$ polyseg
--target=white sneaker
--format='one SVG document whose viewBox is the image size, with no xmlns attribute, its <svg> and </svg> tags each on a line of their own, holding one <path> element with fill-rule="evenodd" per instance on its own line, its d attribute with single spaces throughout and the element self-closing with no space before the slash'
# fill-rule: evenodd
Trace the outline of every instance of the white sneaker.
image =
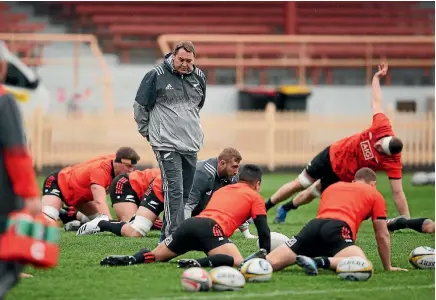
<svg viewBox="0 0 436 300">
<path fill-rule="evenodd" d="M 98 223 L 103 220 L 109 221 L 107 220 L 109 220 L 108 216 L 104 215 L 102 215 L 98 217 L 93 219 L 93 220 L 82 225 L 78 230 L 76 234 L 77 236 L 82 235 L 88 235 L 95 234 L 100 232 L 100 227 L 99 229 Z"/>
</svg>

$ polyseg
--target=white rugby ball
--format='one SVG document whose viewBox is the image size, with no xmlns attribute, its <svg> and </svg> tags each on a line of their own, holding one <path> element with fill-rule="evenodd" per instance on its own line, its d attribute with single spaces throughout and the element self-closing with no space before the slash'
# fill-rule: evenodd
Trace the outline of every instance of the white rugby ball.
<svg viewBox="0 0 436 300">
<path fill-rule="evenodd" d="M 409 256 L 409 261 L 411 265 L 418 269 L 434 269 L 435 267 L 435 249 L 428 247 L 424 246 L 420 246 L 411 251 L 410 255 Z"/>
<path fill-rule="evenodd" d="M 286 242 L 289 238 L 283 234 L 276 232 L 272 232 L 270 233 L 271 241 L 271 248 L 270 250 L 272 251 L 278 247 Z M 257 239 L 257 246 L 259 249 L 259 239 Z"/>
<path fill-rule="evenodd" d="M 183 271 L 181 279 L 181 283 L 185 291 L 193 292 L 202 291 L 206 291 L 210 290 L 212 286 L 212 282 L 208 272 L 200 267 L 193 267 Z"/>
<path fill-rule="evenodd" d="M 244 263 L 241 268 L 240 271 L 248 282 L 263 282 L 268 281 L 272 278 L 273 269 L 271 265 L 267 260 L 260 258 L 254 258 Z"/>
<path fill-rule="evenodd" d="M 209 272 L 210 277 L 212 281 L 212 289 L 218 291 L 233 291 L 242 289 L 245 285 L 245 277 L 239 271 L 234 268 L 227 266 L 220 266 L 222 267 L 217 267 L 213 269 Z"/>
<path fill-rule="evenodd" d="M 338 265 L 336 269 L 336 272 L 339 277 L 345 280 L 356 281 L 365 281 L 372 277 L 373 271 L 373 266 L 371 262 L 361 257 L 355 256 L 353 257 L 349 257 L 342 260 Z"/>
<path fill-rule="evenodd" d="M 412 177 L 412 185 L 417 186 L 422 186 L 428 184 L 429 178 L 428 174 L 425 172 L 416 172 Z"/>
</svg>

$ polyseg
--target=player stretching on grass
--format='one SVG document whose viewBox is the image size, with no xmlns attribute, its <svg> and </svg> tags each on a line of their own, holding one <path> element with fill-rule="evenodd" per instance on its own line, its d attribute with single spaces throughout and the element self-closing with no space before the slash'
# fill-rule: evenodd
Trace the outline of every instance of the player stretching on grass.
<svg viewBox="0 0 436 300">
<path fill-rule="evenodd" d="M 121 185 L 119 182 L 115 184 L 119 189 L 119 193 L 128 196 L 122 196 L 119 200 L 126 198 L 135 194 L 136 199 L 141 199 L 133 221 L 129 223 L 96 219 L 81 226 L 77 232 L 77 235 L 87 235 L 102 232 L 111 232 L 119 236 L 134 237 L 139 237 L 146 236 L 150 230 L 153 223 L 156 227 L 156 219 L 164 209 L 164 201 L 161 172 L 158 172 L 156 177 L 150 180 L 150 186 L 145 179 L 135 184 L 137 192 L 133 194 L 127 184 Z M 192 204 L 196 213 L 201 212 L 212 194 L 220 188 L 232 182 L 239 169 L 239 165 L 242 158 L 238 151 L 232 148 L 225 148 L 218 157 L 198 162 L 192 190 L 190 196 L 190 204 Z M 249 233 L 248 224 L 245 223 L 239 227 L 246 238 L 254 237 Z M 135 172 L 129 174 L 129 178 L 136 177 Z M 111 184 L 111 195 L 113 190 L 114 184 Z M 196 204 L 201 207 L 197 210 Z M 118 197 L 110 196 L 114 198 Z"/>
<path fill-rule="evenodd" d="M 393 199 L 400 215 L 410 217 L 409 209 L 402 185 L 402 174 L 401 153 L 403 146 L 402 142 L 394 133 L 388 117 L 383 113 L 380 79 L 387 74 L 388 67 L 387 63 L 382 63 L 372 81 L 372 89 L 371 104 L 373 115 L 373 119 L 371 127 L 361 132 L 333 143 L 318 154 L 295 180 L 284 185 L 265 202 L 267 210 L 298 192 L 304 190 L 288 203 L 279 208 L 275 220 L 276 224 L 284 222 L 288 211 L 310 202 L 317 197 L 330 185 L 339 181 L 351 182 L 356 171 L 363 167 L 367 167 L 375 171 L 384 170 L 389 176 Z"/>
<path fill-rule="evenodd" d="M 116 266 L 168 261 L 189 251 L 202 251 L 209 256 L 198 260 L 186 259 L 178 261 L 179 267 L 200 266 L 204 267 L 231 266 L 238 266 L 244 261 L 238 249 L 228 238 L 232 235 L 236 228 L 251 216 L 254 221 L 259 235 L 260 253 L 269 252 L 270 246 L 270 232 L 267 222 L 266 211 L 263 200 L 259 193 L 261 182 L 262 173 L 259 167 L 247 164 L 241 168 L 238 183 L 225 186 L 214 193 L 205 209 L 197 216 L 183 221 L 173 234 L 169 236 L 153 250 L 143 249 L 133 255 L 116 255 L 106 257 L 101 261 L 101 265 Z"/>
<path fill-rule="evenodd" d="M 57 221 L 59 217 L 59 212 L 63 204 L 74 207 L 88 217 L 88 221 L 102 214 L 109 220 L 111 216 L 106 199 L 106 192 L 115 176 L 133 171 L 134 166 L 139 159 L 139 155 L 130 147 L 123 147 L 118 149 L 115 155 L 107 155 L 94 158 L 85 162 L 62 169 L 61 171 L 50 174 L 45 180 L 43 184 L 42 211 L 47 217 Z"/>
<path fill-rule="evenodd" d="M 327 188 L 321 196 L 317 217 L 309 222 L 298 234 L 270 253 L 266 258 L 273 266 L 274 272 L 296 263 L 303 268 L 308 275 L 318 275 L 318 268 L 335 270 L 339 262 L 345 258 L 355 256 L 366 258 L 363 250 L 354 244 L 361 223 L 371 216 L 378 248 L 379 255 L 386 271 L 407 271 L 402 269 L 391 266 L 390 245 L 390 238 L 386 221 L 386 205 L 382 195 L 376 189 L 376 173 L 368 168 L 362 168 L 356 172 L 353 183 L 339 182 L 334 184 Z"/>
</svg>

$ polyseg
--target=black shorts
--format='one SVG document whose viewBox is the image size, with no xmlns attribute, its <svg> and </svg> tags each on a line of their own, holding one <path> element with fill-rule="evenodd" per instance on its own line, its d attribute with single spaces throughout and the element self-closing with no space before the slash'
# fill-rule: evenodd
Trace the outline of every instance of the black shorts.
<svg viewBox="0 0 436 300">
<path fill-rule="evenodd" d="M 305 169 L 308 175 L 317 180 L 321 178 L 321 193 L 329 186 L 340 181 L 338 177 L 334 172 L 332 168 L 329 154 L 330 146 L 329 146 L 323 150 L 314 157 L 311 162 L 307 165 Z"/>
<path fill-rule="evenodd" d="M 140 200 L 130 184 L 128 174 L 121 174 L 114 178 L 110 186 L 109 191 L 110 196 L 112 204 L 112 206 L 117 203 L 133 203 L 139 206 L 140 204 Z"/>
<path fill-rule="evenodd" d="M 231 242 L 224 234 L 222 229 L 214 220 L 207 218 L 201 218 L 196 217 L 190 218 L 182 222 L 172 235 L 168 236 L 164 241 L 165 245 L 173 252 L 180 255 L 190 251 L 201 251 L 206 254 L 210 251 L 220 246 Z"/>
<path fill-rule="evenodd" d="M 161 215 L 160 214 L 164 209 L 164 204 L 155 194 L 152 188 L 153 180 L 152 180 L 144 194 L 144 195 L 140 204 L 140 206 L 144 207 L 150 210 L 157 216 Z"/>
<path fill-rule="evenodd" d="M 52 173 L 48 175 L 48 177 L 44 180 L 42 188 L 42 195 L 50 195 L 59 197 L 64 203 L 64 198 L 62 193 L 58 184 L 58 175 L 59 171 Z"/>
<path fill-rule="evenodd" d="M 315 257 L 322 256 L 333 257 L 341 250 L 354 244 L 352 237 L 353 235 L 349 226 L 345 222 L 333 219 L 313 219 L 308 223 L 306 224 L 298 234 L 287 241 L 286 244 L 292 251 L 298 255 L 302 255 L 310 257 Z"/>
</svg>

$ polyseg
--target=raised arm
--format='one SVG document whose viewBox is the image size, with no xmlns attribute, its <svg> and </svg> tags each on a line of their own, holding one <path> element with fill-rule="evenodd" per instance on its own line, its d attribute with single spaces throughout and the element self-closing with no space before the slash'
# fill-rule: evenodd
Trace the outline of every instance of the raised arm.
<svg viewBox="0 0 436 300">
<path fill-rule="evenodd" d="M 386 76 L 388 69 L 388 65 L 385 61 L 378 66 L 378 72 L 374 74 L 372 81 L 372 82 L 371 105 L 373 114 L 374 115 L 378 113 L 382 113 L 383 112 L 382 105 L 382 96 L 380 84 L 380 79 Z"/>
</svg>

